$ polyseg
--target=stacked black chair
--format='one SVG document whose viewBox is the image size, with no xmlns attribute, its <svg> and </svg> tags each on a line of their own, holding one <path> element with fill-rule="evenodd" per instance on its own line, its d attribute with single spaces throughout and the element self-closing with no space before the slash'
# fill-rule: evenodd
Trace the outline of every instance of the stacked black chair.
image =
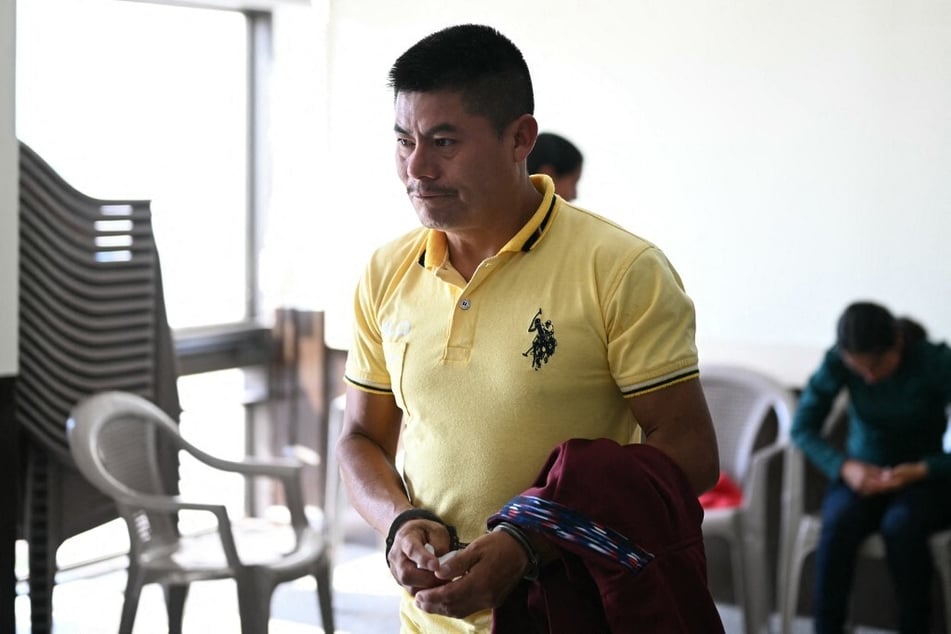
<svg viewBox="0 0 951 634">
<path fill-rule="evenodd" d="M 21 437 L 21 476 L 20 533 L 29 542 L 29 579 L 32 633 L 43 634 L 52 630 L 52 596 L 56 571 L 56 551 L 63 540 L 118 517 L 114 503 L 87 483 L 77 472 L 70 456 L 65 424 L 71 408 L 82 398 L 102 390 L 123 390 L 144 396 L 178 421 L 180 410 L 177 391 L 174 347 L 165 312 L 159 261 L 152 230 L 150 202 L 141 200 L 101 200 L 86 196 L 69 185 L 29 147 L 20 143 L 19 254 L 19 369 L 15 414 Z M 177 459 L 169 450 L 163 476 L 177 482 Z"/>
</svg>

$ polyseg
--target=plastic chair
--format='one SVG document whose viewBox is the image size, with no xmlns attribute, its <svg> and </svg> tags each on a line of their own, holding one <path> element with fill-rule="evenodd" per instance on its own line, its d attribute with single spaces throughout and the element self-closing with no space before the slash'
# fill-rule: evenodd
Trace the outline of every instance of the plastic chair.
<svg viewBox="0 0 951 634">
<path fill-rule="evenodd" d="M 784 580 L 780 589 L 780 608 L 783 634 L 791 634 L 798 607 L 803 568 L 807 557 L 817 549 L 822 526 L 817 494 L 826 487 L 826 478 L 808 464 L 803 453 L 791 442 L 785 460 L 786 470 L 784 477 L 787 492 L 783 563 L 780 578 Z M 929 541 L 934 566 L 939 578 L 946 628 L 951 628 L 951 529 L 932 534 Z M 836 401 L 824 425 L 823 434 L 834 442 L 843 440 L 847 425 L 848 400 L 843 393 Z M 886 557 L 884 539 L 877 533 L 867 538 L 860 548 L 859 557 L 882 559 Z"/>
<path fill-rule="evenodd" d="M 768 543 L 769 517 L 769 474 L 772 461 L 781 458 L 788 442 L 795 400 L 791 392 L 770 377 L 750 369 L 725 365 L 701 366 L 700 379 L 717 435 L 721 470 L 741 487 L 743 494 L 741 506 L 706 509 L 702 526 L 704 538 L 716 537 L 726 540 L 729 546 L 733 587 L 742 607 L 746 632 L 758 632 L 768 627 L 772 598 L 772 581 Z"/>
<path fill-rule="evenodd" d="M 20 535 L 28 541 L 30 622 L 32 634 L 50 634 L 59 547 L 67 539 L 117 518 L 115 504 L 76 473 L 63 424 L 77 400 L 101 390 L 122 390 L 145 396 L 175 418 L 180 414 L 175 347 L 166 316 L 159 254 L 152 228 L 151 204 L 148 200 L 94 198 L 75 189 L 26 144 L 19 143 L 19 327 L 17 336 L 19 361 L 14 416 L 21 433 L 20 454 Z M 175 455 L 165 459 L 173 467 Z"/>
<path fill-rule="evenodd" d="M 326 513 L 318 526 L 306 517 L 299 474 L 304 465 L 293 458 L 224 460 L 205 453 L 182 438 L 174 421 L 150 401 L 127 392 L 107 391 L 85 398 L 73 408 L 66 427 L 71 453 L 82 475 L 115 501 L 120 514 L 126 521 L 130 540 L 128 577 L 119 630 L 121 634 L 131 633 L 141 590 L 146 583 L 160 583 L 164 590 L 170 633 L 180 634 L 186 594 L 191 581 L 235 579 L 242 634 L 262 634 L 268 631 L 271 596 L 277 584 L 309 575 L 315 577 L 323 628 L 328 634 L 335 631 L 331 597 L 333 547 L 335 543 L 333 512 Z M 281 482 L 290 522 L 280 523 L 258 518 L 231 519 L 223 504 L 185 501 L 180 495 L 167 493 L 156 451 L 164 443 L 188 454 L 211 469 L 236 473 L 247 478 L 266 477 Z M 179 512 L 208 512 L 216 518 L 216 528 L 193 534 L 181 534 L 178 523 Z M 336 494 L 339 479 L 335 464 L 330 459 L 325 466 L 328 491 Z M 325 509 L 334 509 L 336 497 Z"/>
</svg>

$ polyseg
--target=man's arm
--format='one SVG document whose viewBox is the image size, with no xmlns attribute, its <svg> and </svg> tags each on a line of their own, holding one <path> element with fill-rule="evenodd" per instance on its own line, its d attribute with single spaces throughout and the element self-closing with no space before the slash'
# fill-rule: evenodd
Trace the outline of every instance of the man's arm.
<svg viewBox="0 0 951 634">
<path fill-rule="evenodd" d="M 395 518 L 402 512 L 413 508 L 396 465 L 396 455 L 402 422 L 402 413 L 391 395 L 373 394 L 348 386 L 342 431 L 336 449 L 341 475 L 351 504 L 366 521 L 382 535 L 387 536 Z M 436 555 L 448 552 L 450 540 L 449 533 L 443 524 L 426 519 L 412 519 L 401 524 L 396 532 L 387 560 L 391 572 L 398 583 L 411 592 L 446 583 L 432 574 L 440 566 Z M 426 544 L 431 544 L 435 551 L 426 550 Z"/>
<path fill-rule="evenodd" d="M 394 517 L 411 506 L 395 463 L 402 418 L 402 414 L 391 395 L 373 394 L 348 386 L 346 394 L 346 405 L 341 433 L 336 450 L 342 478 L 350 501 L 359 514 L 377 531 L 385 535 Z"/>
<path fill-rule="evenodd" d="M 716 437 L 710 413 L 699 380 L 693 379 L 629 399 L 630 408 L 644 433 L 644 443 L 661 449 L 677 463 L 685 473 L 693 489 L 698 495 L 714 486 L 719 476 L 719 458 Z"/>
</svg>

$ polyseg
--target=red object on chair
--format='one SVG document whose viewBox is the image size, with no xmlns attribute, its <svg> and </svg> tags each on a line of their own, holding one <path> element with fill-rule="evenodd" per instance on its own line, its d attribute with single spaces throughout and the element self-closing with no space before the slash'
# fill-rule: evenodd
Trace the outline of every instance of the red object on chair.
<svg viewBox="0 0 951 634">
<path fill-rule="evenodd" d="M 698 500 L 704 509 L 737 507 L 742 505 L 742 491 L 738 485 L 725 473 L 721 471 L 718 481 L 715 486 L 711 489 L 698 496 Z"/>
</svg>

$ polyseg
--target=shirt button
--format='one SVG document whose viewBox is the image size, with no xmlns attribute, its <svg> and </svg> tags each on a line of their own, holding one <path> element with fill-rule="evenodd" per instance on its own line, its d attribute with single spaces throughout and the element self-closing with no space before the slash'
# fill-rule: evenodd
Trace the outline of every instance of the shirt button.
<svg viewBox="0 0 951 634">
<path fill-rule="evenodd" d="M 463 299 L 460 303 L 460 308 L 463 310 L 467 310 L 469 309 L 471 305 L 470 301 L 467 297 L 466 299 Z"/>
</svg>

